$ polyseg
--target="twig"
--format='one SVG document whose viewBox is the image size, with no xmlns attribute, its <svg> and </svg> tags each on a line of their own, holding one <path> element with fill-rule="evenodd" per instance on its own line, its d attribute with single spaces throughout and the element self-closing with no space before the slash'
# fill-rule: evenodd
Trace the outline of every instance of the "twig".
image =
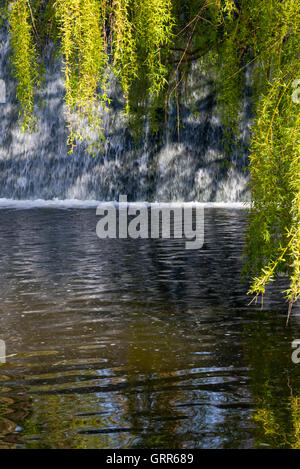
<svg viewBox="0 0 300 469">
<path fill-rule="evenodd" d="M 34 18 L 30 3 L 28 0 L 27 3 L 30 13 L 33 26 L 37 39 L 40 41 L 40 40 L 36 27 Z"/>
<path fill-rule="evenodd" d="M 286 323 L 286 327 L 287 327 L 289 322 L 291 311 L 292 311 L 293 301 L 290 301 L 289 304 L 288 313 Z"/>
</svg>

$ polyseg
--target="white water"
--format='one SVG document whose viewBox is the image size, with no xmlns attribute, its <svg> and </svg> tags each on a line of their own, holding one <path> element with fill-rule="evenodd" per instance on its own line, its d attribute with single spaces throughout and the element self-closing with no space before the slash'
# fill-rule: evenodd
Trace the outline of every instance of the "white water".
<svg viewBox="0 0 300 469">
<path fill-rule="evenodd" d="M 112 78 L 111 83 L 111 111 L 103 116 L 106 139 L 102 153 L 93 158 L 87 154 L 84 144 L 78 146 L 71 156 L 66 145 L 67 133 L 65 127 L 63 97 L 64 90 L 59 63 L 53 62 L 49 49 L 46 64 L 45 85 L 38 95 L 43 105 L 37 110 L 38 122 L 37 132 L 24 135 L 20 130 L 14 84 L 9 69 L 9 40 L 7 32 L 3 28 L 0 32 L 0 79 L 4 79 L 7 91 L 6 103 L 0 105 L 1 124 L 0 129 L 0 190 L 1 206 L 14 202 L 5 202 L 6 199 L 29 200 L 28 204 L 36 204 L 35 199 L 43 199 L 48 207 L 58 203 L 56 199 L 78 206 L 78 200 L 89 206 L 96 200 L 117 200 L 120 194 L 127 194 L 128 200 L 169 201 L 236 202 L 246 201 L 250 198 L 246 187 L 247 145 L 249 121 L 247 114 L 247 100 L 245 100 L 245 111 L 241 119 L 241 150 L 233 149 L 229 157 L 225 158 L 222 143 L 222 129 L 214 106 L 213 89 L 207 78 L 201 76 L 195 71 L 191 78 L 189 97 L 182 100 L 180 108 L 181 124 L 180 144 L 177 137 L 176 109 L 170 109 L 167 130 L 160 137 L 150 136 L 145 123 L 144 139 L 139 145 L 135 144 L 122 114 L 122 95 Z"/>
<path fill-rule="evenodd" d="M 61 209 L 70 208 L 95 208 L 104 201 L 90 200 L 68 199 L 59 199 L 45 200 L 41 199 L 23 200 L 0 198 L 0 210 L 9 208 L 20 209 L 45 208 L 63 208 Z M 245 202 L 198 202 L 193 202 L 184 203 L 178 202 L 172 203 L 172 206 L 186 206 L 190 205 L 195 206 L 202 206 L 208 208 L 244 209 L 248 209 L 249 204 Z M 138 201 L 133 204 L 136 206 L 146 204 L 150 206 L 149 202 Z M 158 207 L 162 207 L 168 204 L 162 203 L 157 203 Z M 116 201 L 111 201 L 118 207 L 120 204 Z"/>
</svg>

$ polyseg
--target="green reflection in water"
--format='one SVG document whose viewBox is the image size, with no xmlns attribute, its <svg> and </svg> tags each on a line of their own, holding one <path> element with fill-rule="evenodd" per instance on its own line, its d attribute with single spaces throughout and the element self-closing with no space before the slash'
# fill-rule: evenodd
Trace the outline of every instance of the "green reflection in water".
<svg viewBox="0 0 300 469">
<path fill-rule="evenodd" d="M 61 394 L 59 389 L 66 390 L 66 370 L 61 373 L 53 371 L 53 384 L 36 388 L 38 395 L 32 398 L 32 415 L 24 424 L 23 438 L 27 448 L 154 448 L 181 447 L 180 425 L 185 416 L 184 411 L 174 409 L 174 401 L 185 395 L 177 383 L 180 379 L 179 372 L 189 366 L 190 347 L 180 335 L 175 321 L 151 321 L 147 315 L 142 318 L 139 314 L 131 320 L 130 328 L 125 328 L 117 338 L 111 339 L 116 342 L 112 348 L 93 349 L 87 346 L 80 350 L 81 355 L 75 360 L 66 359 L 64 365 L 84 363 L 84 353 L 88 354 L 89 362 L 96 365 L 89 370 L 80 369 L 72 378 L 69 388 L 71 393 Z M 110 367 L 101 369 L 100 365 L 107 358 Z M 123 361 L 122 366 L 118 366 L 121 356 Z M 57 387 L 61 377 L 62 388 Z"/>
<path fill-rule="evenodd" d="M 300 328 L 294 323 L 288 328 L 284 328 L 284 317 L 272 312 L 245 313 L 239 323 L 232 321 L 201 324 L 198 330 L 193 318 L 185 321 L 170 320 L 170 311 L 165 311 L 160 320 L 154 315 L 139 314 L 132 316 L 124 329 L 118 322 L 112 330 L 110 323 L 101 322 L 96 324 L 85 344 L 79 343 L 77 348 L 66 348 L 56 355 L 30 357 L 30 367 L 24 367 L 23 386 L 19 385 L 16 393 L 2 388 L 0 398 L 0 447 L 24 446 L 28 448 L 145 448 L 220 447 L 239 447 L 242 440 L 254 447 L 300 448 L 300 365 L 292 364 L 292 340 L 300 337 Z M 9 387 L 9 377 L 3 375 L 0 380 Z M 98 339 L 101 343 L 109 339 L 104 347 L 92 342 Z M 240 350 L 244 353 L 242 358 L 236 358 Z M 10 364 L 6 364 L 5 373 L 9 373 Z M 23 427 L 21 433 L 16 430 L 18 425 Z M 210 434 L 205 439 L 208 426 Z"/>
<path fill-rule="evenodd" d="M 130 389 L 124 391 L 127 398 L 127 407 L 126 412 L 132 428 L 137 430 L 137 436 L 133 442 L 133 448 L 181 448 L 183 436 L 179 431 L 182 423 L 187 417 L 182 410 L 177 409 L 175 404 L 177 400 L 184 399 L 184 391 L 180 385 L 180 369 L 183 374 L 185 369 L 190 366 L 189 357 L 191 346 L 180 336 L 175 321 L 150 321 L 138 317 L 134 325 L 128 332 L 128 350 L 127 355 L 132 385 L 135 390 L 142 391 L 132 393 Z"/>
<path fill-rule="evenodd" d="M 299 326 L 295 325 L 288 328 L 284 327 L 284 318 L 272 312 L 258 312 L 257 317 L 245 327 L 244 332 L 245 355 L 250 367 L 251 389 L 255 405 L 255 409 L 252 418 L 256 426 L 255 435 L 255 443 L 256 447 L 300 449 L 300 366 L 293 363 L 291 358 L 292 352 L 291 342 L 300 336 Z"/>
<path fill-rule="evenodd" d="M 17 448 L 21 441 L 19 431 L 19 424 L 16 422 L 24 422 L 29 415 L 29 409 L 30 403 L 28 397 L 19 394 L 9 397 L 1 394 L 10 391 L 10 388 L 2 385 L 0 389 L 0 449 L 13 449 Z M 0 373 L 0 380 L 3 384 L 9 378 L 5 375 Z M 0 364 L 0 372 L 2 371 Z"/>
</svg>

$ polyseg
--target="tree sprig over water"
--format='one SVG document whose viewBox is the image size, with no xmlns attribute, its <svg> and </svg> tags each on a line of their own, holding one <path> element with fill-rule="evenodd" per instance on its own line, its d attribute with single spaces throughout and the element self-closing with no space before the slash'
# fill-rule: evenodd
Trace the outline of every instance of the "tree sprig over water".
<svg viewBox="0 0 300 469">
<path fill-rule="evenodd" d="M 123 90 L 126 115 L 141 117 L 147 108 L 151 116 L 155 116 L 155 109 L 173 98 L 178 102 L 178 93 L 196 62 L 198 69 L 214 75 L 217 101 L 227 140 L 237 136 L 246 72 L 250 75 L 254 116 L 250 146 L 251 204 L 247 243 L 246 273 L 252 278 L 250 293 L 256 296 L 264 294 L 267 285 L 280 273 L 287 274 L 291 284 L 285 294 L 291 306 L 300 297 L 300 155 L 299 132 L 299 99 L 292 99 L 296 79 L 299 79 L 300 39 L 299 0 L 146 0 L 15 0 L 10 2 L 2 1 L 2 17 L 7 16 L 10 26 L 12 53 L 12 69 L 17 82 L 17 97 L 24 131 L 35 129 L 34 98 L 41 81 L 40 74 L 43 52 L 50 41 L 54 43 L 62 58 L 66 92 L 65 99 L 70 148 L 92 134 L 97 137 L 89 145 L 92 152 L 98 152 L 97 142 L 103 141 L 101 114 L 100 109 L 110 105 L 107 93 L 108 70 L 112 68 Z"/>
</svg>

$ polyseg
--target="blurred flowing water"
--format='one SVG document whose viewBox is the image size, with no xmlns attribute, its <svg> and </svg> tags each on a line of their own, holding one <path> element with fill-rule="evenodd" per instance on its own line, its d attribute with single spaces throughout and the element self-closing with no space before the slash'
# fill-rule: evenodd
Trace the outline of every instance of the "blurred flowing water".
<svg viewBox="0 0 300 469">
<path fill-rule="evenodd" d="M 205 243 L 201 251 L 184 250 L 184 240 L 97 239 L 95 231 L 97 219 L 94 209 L 57 209 L 45 208 L 0 209 L 0 338 L 6 342 L 7 363 L 0 365 L 0 448 L 230 448 L 299 447 L 300 396 L 299 365 L 292 363 L 291 341 L 300 337 L 299 309 L 295 308 L 290 326 L 285 328 L 286 307 L 277 293 L 284 283 L 282 279 L 266 299 L 264 312 L 258 307 L 247 308 L 246 285 L 240 282 L 241 255 L 246 216 L 246 210 L 205 208 Z"/>
<path fill-rule="evenodd" d="M 156 134 L 150 132 L 148 119 L 144 117 L 140 119 L 142 137 L 136 140 L 122 113 L 124 104 L 122 94 L 113 77 L 110 81 L 110 112 L 102 112 L 105 140 L 102 153 L 93 158 L 87 154 L 86 144 L 80 144 L 71 156 L 66 145 L 67 137 L 63 100 L 64 90 L 61 72 L 61 63 L 53 58 L 53 51 L 50 46 L 44 53 L 45 69 L 43 88 L 37 92 L 37 130 L 30 134 L 21 132 L 16 99 L 16 84 L 12 78 L 9 61 L 10 51 L 8 31 L 4 25 L 0 31 L 0 78 L 6 83 L 6 103 L 0 105 L 1 124 L 0 129 L 0 198 L 23 199 L 77 199 L 116 200 L 120 194 L 128 194 L 128 200 L 169 201 L 243 201 L 249 198 L 247 186 L 248 141 L 250 118 L 248 91 L 246 86 L 240 121 L 240 137 L 238 147 L 232 147 L 229 153 L 224 151 L 222 128 L 215 104 L 215 92 L 212 78 L 203 76 L 196 68 L 189 79 L 187 96 L 180 98 L 180 113 L 181 129 L 179 143 L 177 132 L 177 108 L 171 105 L 168 113 L 166 131 L 162 122 Z M 163 105 L 158 114 L 164 115 Z"/>
</svg>

